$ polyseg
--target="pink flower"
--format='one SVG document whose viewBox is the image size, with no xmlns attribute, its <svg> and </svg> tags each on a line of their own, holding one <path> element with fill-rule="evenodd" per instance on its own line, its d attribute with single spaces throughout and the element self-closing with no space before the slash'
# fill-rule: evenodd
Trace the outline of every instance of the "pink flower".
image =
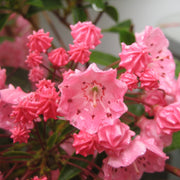
<svg viewBox="0 0 180 180">
<path fill-rule="evenodd" d="M 95 149 L 96 151 L 96 147 L 97 135 L 95 134 L 90 134 L 84 131 L 81 131 L 77 134 L 73 134 L 74 139 L 73 146 L 76 150 L 76 154 L 80 154 L 86 157 L 87 155 L 94 154 Z"/>
<path fill-rule="evenodd" d="M 141 73 L 139 78 L 141 83 L 141 87 L 145 89 L 146 90 L 157 89 L 159 85 L 159 83 L 157 77 L 157 76 L 153 70 L 146 68 L 144 72 Z"/>
<path fill-rule="evenodd" d="M 144 102 L 152 106 L 152 108 L 146 105 L 144 105 L 145 107 L 145 111 L 151 116 L 153 116 L 154 115 L 153 106 L 157 105 L 166 106 L 167 104 L 167 103 L 165 99 L 165 92 L 160 89 L 156 89 L 156 90 L 145 91 L 145 94 L 140 98 L 142 98 Z"/>
<path fill-rule="evenodd" d="M 0 90 L 0 128 L 2 128 L 8 130 L 14 126 L 14 123 L 12 118 L 10 118 L 10 115 L 13 109 L 12 106 L 18 103 L 21 99 L 27 95 L 26 93 L 21 90 L 22 89 L 18 87 L 15 89 L 12 85 L 8 85 L 10 86 L 6 89 L 4 89 Z"/>
<path fill-rule="evenodd" d="M 131 141 L 131 137 L 135 135 L 135 133 L 129 129 L 129 126 L 121 122 L 120 121 L 119 119 L 115 119 L 111 124 L 103 124 L 99 129 L 97 133 L 98 139 L 98 151 L 103 152 L 101 151 L 105 151 L 109 154 L 118 154 L 124 149 L 128 146 Z"/>
<path fill-rule="evenodd" d="M 27 58 L 25 62 L 27 63 L 30 68 L 32 68 L 40 65 L 41 63 L 42 65 L 42 61 L 43 57 L 39 55 L 41 54 L 40 53 L 36 51 L 32 52 L 30 52 L 30 53 L 27 57 Z"/>
<path fill-rule="evenodd" d="M 159 127 L 157 126 L 157 122 L 153 119 L 147 119 L 147 118 L 143 116 L 137 123 L 137 126 L 140 127 L 141 130 L 140 133 L 141 138 L 144 140 L 151 138 L 155 139 L 154 140 L 154 144 L 161 149 L 162 149 L 167 146 L 169 146 L 172 142 L 172 135 L 169 135 L 162 133 L 159 132 Z"/>
<path fill-rule="evenodd" d="M 178 102 L 176 102 L 169 105 L 158 109 L 157 113 L 155 117 L 155 119 L 158 125 L 162 132 L 166 134 L 170 134 L 176 132 L 180 130 L 180 103 Z"/>
<path fill-rule="evenodd" d="M 60 99 L 59 94 L 56 90 L 53 83 L 49 80 L 41 80 L 37 86 L 38 88 L 36 92 L 35 92 L 37 97 L 36 101 L 38 104 L 38 106 L 36 112 L 38 115 L 42 114 L 44 118 L 44 121 L 46 121 L 50 118 L 57 119 L 57 115 L 58 115 L 57 111 L 59 100 Z"/>
<path fill-rule="evenodd" d="M 45 33 L 44 34 L 44 30 L 42 29 L 38 30 L 37 32 L 33 31 L 33 34 L 28 36 L 29 43 L 28 41 L 27 45 L 30 49 L 30 51 L 46 52 L 47 49 L 51 47 L 51 43 L 53 39 L 52 37 L 49 37 L 50 32 L 49 34 L 49 32 Z"/>
<path fill-rule="evenodd" d="M 151 26 L 146 26 L 145 30 L 143 32 L 135 34 L 136 38 L 136 42 L 139 44 L 143 44 L 147 46 L 149 50 L 149 51 L 153 57 L 153 58 L 157 56 L 158 53 L 164 49 L 166 49 L 169 45 L 169 43 L 167 39 L 164 35 L 160 28 L 154 28 Z"/>
<path fill-rule="evenodd" d="M 46 176 L 43 176 L 39 178 L 38 176 L 35 176 L 31 179 L 34 180 L 48 180 Z"/>
<path fill-rule="evenodd" d="M 107 71 L 103 71 L 98 68 L 95 64 L 91 64 L 85 72 L 76 71 L 68 76 L 66 76 L 63 82 L 59 86 L 61 93 L 61 99 L 59 104 L 58 111 L 68 119 L 72 125 L 80 129 L 81 130 L 86 131 L 91 134 L 97 132 L 98 129 L 101 123 L 106 120 L 110 122 L 114 119 L 119 118 L 127 109 L 123 101 L 123 97 L 127 89 L 126 85 L 121 81 L 116 79 L 116 70 L 110 69 Z"/>
<path fill-rule="evenodd" d="M 89 61 L 89 59 L 91 52 L 90 53 L 89 49 L 85 43 L 77 43 L 73 45 L 70 44 L 69 47 L 70 45 L 70 51 L 67 52 L 70 54 L 70 60 L 73 60 L 75 62 L 81 62 L 79 63 L 83 64 Z"/>
<path fill-rule="evenodd" d="M 136 75 L 132 73 L 130 73 L 126 71 L 125 73 L 121 74 L 120 79 L 122 81 L 126 83 L 128 87 L 128 89 L 132 91 L 132 90 L 137 88 L 138 86 L 138 80 Z"/>
<path fill-rule="evenodd" d="M 122 152 L 121 152 L 119 156 L 111 156 L 106 159 L 105 163 L 106 168 L 110 168 L 112 170 L 109 172 L 110 176 L 115 177 L 117 177 L 113 179 L 118 179 L 118 177 L 124 179 L 124 177 L 128 177 L 128 173 L 130 176 L 129 180 L 130 179 L 134 180 L 135 179 L 140 179 L 144 171 L 145 172 L 151 172 L 149 173 L 156 172 L 160 172 L 164 170 L 165 162 L 168 158 L 163 151 L 162 151 L 154 144 L 154 140 L 152 139 L 145 139 L 145 141 L 138 136 L 137 136 L 128 147 Z M 107 175 L 105 171 L 106 177 Z"/>
<path fill-rule="evenodd" d="M 20 143 L 26 143 L 28 142 L 28 138 L 31 136 L 29 136 L 30 130 L 27 129 L 23 127 L 19 126 L 16 127 L 12 128 L 14 129 L 10 129 L 11 133 L 12 133 L 11 138 L 13 139 L 13 143 L 19 142 Z"/>
<path fill-rule="evenodd" d="M 13 117 L 15 118 L 14 122 L 20 126 L 28 128 L 28 129 L 33 127 L 33 120 L 35 120 L 38 116 L 37 112 L 38 102 L 36 102 L 36 94 L 32 92 L 22 99 L 21 100 L 17 105 L 13 107 L 13 113 L 12 111 L 11 117 Z"/>
<path fill-rule="evenodd" d="M 71 34 L 74 40 L 74 44 L 83 42 L 84 43 L 91 49 L 92 49 L 96 48 L 94 47 L 101 43 L 99 39 L 103 37 L 103 35 L 101 33 L 101 29 L 92 24 L 92 22 L 88 21 L 90 22 L 78 22 L 78 23 L 74 25 L 70 25 L 71 31 L 72 29 Z"/>
<path fill-rule="evenodd" d="M 28 77 L 30 81 L 35 82 L 37 82 L 41 80 L 45 77 L 46 73 L 45 73 L 44 69 L 39 66 L 35 67 L 32 67 L 34 68 L 30 69 Z"/>
<path fill-rule="evenodd" d="M 6 69 L 1 69 L 1 66 L 0 68 L 0 89 L 3 89 L 5 87 L 6 75 Z"/>
<path fill-rule="evenodd" d="M 145 45 L 147 48 L 147 50 L 151 57 L 153 61 L 148 65 L 148 68 L 150 68 L 154 70 L 157 73 L 159 81 L 160 81 L 160 88 L 164 90 L 166 92 L 171 93 L 168 83 L 169 82 L 170 82 L 174 79 L 175 71 L 175 63 L 172 55 L 170 51 L 167 49 L 169 44 L 168 40 L 167 40 L 162 31 L 158 28 L 154 28 L 150 26 L 147 26 L 143 33 L 136 34 L 136 41 L 138 44 Z"/>
<path fill-rule="evenodd" d="M 149 55 L 148 54 L 147 48 L 146 46 L 135 43 L 131 44 L 132 45 L 127 45 L 124 43 L 122 43 L 122 52 L 119 54 L 121 61 L 119 65 L 120 67 L 124 67 L 127 71 L 127 72 L 134 73 L 136 73 L 135 74 L 144 70 L 151 61 L 151 59 Z"/>
<path fill-rule="evenodd" d="M 66 65 L 69 61 L 69 57 L 65 49 L 61 48 L 59 48 L 52 50 L 48 55 L 49 60 L 50 60 L 53 65 L 53 66 L 58 67 L 60 67 Z"/>
</svg>

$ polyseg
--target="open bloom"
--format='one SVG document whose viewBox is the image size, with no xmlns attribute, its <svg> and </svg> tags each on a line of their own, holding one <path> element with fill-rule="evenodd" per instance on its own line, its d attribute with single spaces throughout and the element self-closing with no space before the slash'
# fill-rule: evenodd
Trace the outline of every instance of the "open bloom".
<svg viewBox="0 0 180 180">
<path fill-rule="evenodd" d="M 122 51 L 119 55 L 121 59 L 121 61 L 119 65 L 120 67 L 124 67 L 127 71 L 131 73 L 135 73 L 135 74 L 144 70 L 151 61 L 151 59 L 149 55 L 148 54 L 147 47 L 144 45 L 139 44 L 135 43 L 134 43 L 130 45 L 126 45 L 125 43 L 122 43 Z"/>
<path fill-rule="evenodd" d="M 176 132 L 180 130 L 180 102 L 176 102 L 169 105 L 158 109 L 156 114 L 155 119 L 157 123 L 157 124 L 163 133 L 170 134 Z"/>
<path fill-rule="evenodd" d="M 100 125 L 104 121 L 110 121 L 113 119 L 119 118 L 125 111 L 126 113 L 127 108 L 123 102 L 123 97 L 127 89 L 127 85 L 116 78 L 116 70 L 110 69 L 107 71 L 103 71 L 98 68 L 95 64 L 91 64 L 88 69 L 82 72 L 76 70 L 75 73 L 71 73 L 69 76 L 65 76 L 64 80 L 59 86 L 61 93 L 61 99 L 59 104 L 58 111 L 68 119 L 72 125 L 80 129 L 89 133 L 96 133 Z"/>
</svg>

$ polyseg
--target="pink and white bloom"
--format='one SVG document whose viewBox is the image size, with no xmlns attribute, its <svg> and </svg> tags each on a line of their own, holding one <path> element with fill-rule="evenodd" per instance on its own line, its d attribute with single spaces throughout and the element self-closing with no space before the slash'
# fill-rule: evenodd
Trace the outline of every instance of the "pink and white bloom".
<svg viewBox="0 0 180 180">
<path fill-rule="evenodd" d="M 132 91 L 134 89 L 138 88 L 138 80 L 136 75 L 132 73 L 130 73 L 126 71 L 125 73 L 121 74 L 119 79 L 127 84 L 128 88 L 128 89 Z"/>
<path fill-rule="evenodd" d="M 14 126 L 14 124 L 13 120 L 10 116 L 11 113 L 13 109 L 13 105 L 16 105 L 21 99 L 27 95 L 25 92 L 24 93 L 20 87 L 14 88 L 14 86 L 10 85 L 9 86 L 7 89 L 4 89 L 0 90 L 0 128 L 8 130 Z"/>
<path fill-rule="evenodd" d="M 122 180 L 127 178 L 128 179 L 132 180 L 136 179 L 140 179 L 143 173 L 143 172 L 147 172 L 151 173 L 156 172 L 160 172 L 164 170 L 165 162 L 168 158 L 163 151 L 156 146 L 153 139 L 143 139 L 139 136 L 137 136 L 124 151 L 121 152 L 119 156 L 110 156 L 105 159 L 104 169 L 105 176 L 109 177 L 109 179 L 114 179 L 114 180 L 123 178 L 122 179 Z M 105 171 L 108 170 L 109 168 L 109 176 Z"/>
<path fill-rule="evenodd" d="M 116 154 L 117 155 L 130 144 L 131 140 L 131 137 L 135 135 L 135 133 L 129 129 L 129 126 L 119 121 L 121 120 L 118 119 L 116 119 L 112 121 L 111 124 L 107 123 L 101 125 L 97 133 L 98 141 L 97 148 L 99 152 L 106 151 L 107 154 L 112 155 Z"/>
<path fill-rule="evenodd" d="M 29 43 L 28 41 L 27 46 L 29 47 L 30 51 L 37 51 L 41 53 L 42 52 L 47 52 L 45 51 L 51 47 L 51 43 L 53 39 L 52 37 L 49 37 L 50 32 L 49 34 L 49 32 L 45 33 L 43 29 L 38 30 L 37 32 L 33 31 L 33 34 L 28 36 Z"/>
<path fill-rule="evenodd" d="M 167 104 L 165 97 L 166 96 L 164 91 L 160 89 L 154 89 L 156 90 L 145 91 L 145 94 L 141 96 L 141 97 L 145 103 L 150 105 L 151 106 L 144 105 L 145 107 L 145 111 L 151 116 L 155 115 L 154 114 L 153 106 L 157 106 L 158 105 L 162 106 L 166 106 Z"/>
<path fill-rule="evenodd" d="M 97 27 L 89 21 L 90 22 L 86 21 L 88 22 L 78 22 L 78 23 L 74 25 L 70 25 L 71 30 L 71 34 L 74 40 L 74 44 L 78 43 L 82 43 L 82 42 L 86 44 L 89 48 L 90 49 L 94 49 L 95 47 L 96 46 L 101 43 L 100 39 L 104 36 L 101 33 L 101 29 Z"/>
<path fill-rule="evenodd" d="M 159 87 L 159 83 L 156 73 L 151 69 L 147 68 L 140 74 L 139 79 L 141 83 L 141 87 L 145 89 L 146 90 L 157 89 Z"/>
<path fill-rule="evenodd" d="M 69 76 L 65 76 L 65 78 L 59 87 L 61 94 L 61 99 L 59 105 L 58 110 L 66 119 L 70 121 L 71 124 L 81 130 L 86 131 L 91 134 L 97 132 L 100 125 L 106 121 L 110 122 L 114 119 L 118 118 L 127 111 L 127 108 L 123 102 L 123 97 L 127 90 L 127 85 L 116 78 L 116 70 L 110 69 L 106 71 L 100 70 L 93 62 L 88 68 L 88 69 L 83 72 L 76 70 L 75 73 L 71 73 Z"/>
<path fill-rule="evenodd" d="M 55 67 L 60 67 L 66 65 L 69 61 L 69 57 L 65 49 L 60 47 L 60 48 L 55 49 L 51 51 L 48 55 L 49 60 L 53 65 Z"/>
<path fill-rule="evenodd" d="M 124 43 L 122 43 L 122 51 L 119 55 L 121 60 L 119 66 L 124 68 L 128 71 L 127 72 L 138 74 L 137 73 L 144 71 L 144 70 L 147 66 L 152 60 L 149 55 L 148 52 L 147 47 L 145 45 L 141 45 L 136 43 L 130 44 L 132 45 L 127 45 Z"/>
<path fill-rule="evenodd" d="M 91 52 L 90 53 L 89 49 L 85 43 L 77 43 L 73 45 L 70 44 L 69 47 L 70 45 L 70 50 L 68 52 L 70 56 L 70 60 L 73 60 L 75 62 L 81 62 L 79 63 L 83 64 L 89 61 L 90 56 Z"/>
<path fill-rule="evenodd" d="M 162 107 L 158 107 L 155 118 L 156 121 L 158 126 L 161 130 L 161 132 L 165 133 L 166 134 L 170 134 L 175 132 L 180 131 L 180 102 L 176 102 L 161 108 Z"/>
<path fill-rule="evenodd" d="M 167 146 L 169 146 L 172 142 L 172 134 L 170 135 L 168 135 L 164 133 L 160 132 L 159 128 L 156 121 L 153 119 L 147 119 L 147 118 L 143 116 L 143 118 L 142 116 L 138 122 L 137 121 L 137 126 L 140 127 L 141 131 L 140 130 L 140 135 L 143 140 L 153 138 L 154 140 L 154 144 L 161 149 L 162 149 Z"/>
<path fill-rule="evenodd" d="M 73 146 L 76 150 L 76 154 L 80 154 L 86 157 L 87 155 L 94 154 L 95 149 L 96 151 L 97 138 L 97 134 L 90 134 L 84 131 L 81 131 L 77 134 L 73 134 L 74 142 L 73 141 Z"/>
</svg>

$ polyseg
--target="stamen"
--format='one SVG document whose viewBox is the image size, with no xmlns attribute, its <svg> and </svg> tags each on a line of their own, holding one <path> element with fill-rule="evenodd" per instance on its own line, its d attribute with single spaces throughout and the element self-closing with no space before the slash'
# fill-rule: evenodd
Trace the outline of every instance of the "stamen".
<svg viewBox="0 0 180 180">
<path fill-rule="evenodd" d="M 97 95 L 97 91 L 93 91 L 93 106 L 96 107 L 97 105 L 96 99 Z"/>
<path fill-rule="evenodd" d="M 137 173 L 138 175 L 140 172 L 135 162 L 134 161 L 133 165 L 135 169 L 135 170 Z"/>
</svg>

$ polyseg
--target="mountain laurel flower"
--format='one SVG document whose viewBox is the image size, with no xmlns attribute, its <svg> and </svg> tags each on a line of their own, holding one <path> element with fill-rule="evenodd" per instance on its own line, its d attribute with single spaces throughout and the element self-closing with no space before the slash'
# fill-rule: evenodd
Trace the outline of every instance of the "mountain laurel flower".
<svg viewBox="0 0 180 180">
<path fill-rule="evenodd" d="M 42 52 L 46 52 L 47 49 L 51 47 L 51 43 L 53 39 L 52 37 L 49 37 L 50 32 L 49 34 L 49 32 L 45 33 L 43 29 L 38 30 L 37 32 L 35 31 L 33 31 L 33 34 L 28 36 L 29 43 L 28 41 L 27 45 L 30 49 L 30 51 L 37 51 L 41 53 Z"/>
<path fill-rule="evenodd" d="M 39 115 L 42 114 L 44 118 L 44 121 L 46 121 L 50 118 L 58 119 L 57 118 L 57 114 L 58 116 L 57 110 L 60 97 L 59 96 L 59 92 L 56 92 L 56 90 L 53 83 L 49 80 L 45 80 L 45 79 L 41 81 L 36 85 L 38 88 L 35 93 L 36 93 L 37 99 L 35 100 L 39 103 L 38 108 L 36 113 Z"/>
<path fill-rule="evenodd" d="M 156 73 L 151 69 L 146 68 L 145 71 L 142 72 L 139 78 L 139 79 L 141 83 L 141 87 L 145 89 L 146 90 L 157 89 L 159 86 L 159 81 L 158 81 Z"/>
<path fill-rule="evenodd" d="M 27 95 L 20 87 L 14 88 L 14 86 L 10 85 L 9 86 L 9 87 L 5 89 L 0 90 L 0 123 L 0 128 L 8 130 L 10 130 L 10 128 L 13 128 L 14 124 L 15 126 L 14 119 L 10 117 L 10 115 L 13 110 L 13 106 L 17 104 L 18 104 L 19 101 Z"/>
<path fill-rule="evenodd" d="M 168 134 L 174 133 L 175 132 L 180 131 L 180 102 L 176 102 L 162 108 L 158 108 L 157 113 L 155 117 L 157 124 L 163 133 Z"/>
<path fill-rule="evenodd" d="M 106 151 L 107 154 L 118 154 L 129 145 L 131 141 L 131 137 L 135 135 L 135 133 L 129 129 L 129 126 L 121 122 L 120 121 L 119 119 L 115 119 L 112 124 L 103 124 L 99 129 L 97 133 L 98 138 L 98 151 L 103 152 L 101 151 Z"/>
<path fill-rule="evenodd" d="M 28 76 L 29 80 L 33 82 L 37 82 L 41 80 L 45 77 L 46 74 L 44 69 L 42 67 L 38 66 L 35 67 L 31 68 L 33 69 L 30 69 Z"/>
<path fill-rule="evenodd" d="M 32 52 L 31 51 L 27 57 L 26 61 L 25 61 L 30 68 L 32 68 L 40 65 L 41 63 L 42 65 L 42 60 L 43 58 L 40 54 L 39 52 L 35 51 Z"/>
<path fill-rule="evenodd" d="M 6 75 L 6 69 L 1 69 L 1 66 L 0 68 L 0 89 L 3 89 L 5 87 Z"/>
<path fill-rule="evenodd" d="M 74 142 L 73 141 L 73 146 L 76 150 L 76 154 L 80 154 L 86 157 L 87 155 L 94 154 L 95 149 L 96 151 L 97 135 L 95 134 L 90 134 L 84 131 L 81 131 L 77 134 L 73 134 Z"/>
<path fill-rule="evenodd" d="M 127 84 L 128 88 L 128 89 L 132 91 L 134 89 L 138 88 L 138 80 L 136 75 L 132 73 L 130 73 L 126 71 L 126 72 L 121 74 L 119 79 Z"/>
<path fill-rule="evenodd" d="M 90 50 L 96 48 L 94 47 L 101 43 L 100 39 L 104 36 L 101 33 L 101 29 L 97 27 L 91 22 L 85 21 L 87 22 L 78 22 L 78 23 L 74 25 L 70 25 L 71 30 L 71 34 L 74 40 L 74 44 L 78 43 L 82 43 L 82 42 L 86 44 Z"/>
<path fill-rule="evenodd" d="M 147 104 L 151 105 L 152 107 L 157 105 L 166 106 L 167 104 L 167 103 L 165 99 L 165 94 L 163 90 L 159 89 L 155 89 L 146 91 L 145 90 L 145 94 L 141 96 L 141 99 Z M 154 114 L 153 108 L 150 107 L 146 105 L 144 105 L 145 109 L 146 112 L 151 116 L 155 115 Z"/>
<path fill-rule="evenodd" d="M 60 47 L 60 48 L 55 49 L 53 50 L 49 53 L 48 54 L 49 61 L 52 63 L 54 67 L 60 67 L 66 65 L 69 61 L 69 57 L 65 49 Z"/>
<path fill-rule="evenodd" d="M 127 45 L 124 43 L 122 43 L 122 52 L 120 53 L 119 54 L 121 60 L 119 66 L 125 68 L 128 72 L 133 73 L 135 73 L 142 72 L 152 60 L 151 59 L 148 53 L 147 48 L 145 45 L 141 45 L 136 43 L 130 44 L 132 45 Z"/>
<path fill-rule="evenodd" d="M 70 60 L 73 60 L 75 62 L 81 62 L 79 63 L 83 64 L 89 61 L 90 56 L 91 52 L 90 53 L 89 49 L 85 43 L 77 43 L 73 45 L 70 44 L 69 47 L 70 45 L 70 50 L 68 52 L 70 56 Z"/>
<path fill-rule="evenodd" d="M 15 127 L 12 128 L 14 129 L 10 129 L 11 133 L 12 133 L 11 138 L 13 139 L 13 143 L 19 142 L 20 143 L 26 143 L 28 142 L 28 138 L 31 136 L 29 136 L 30 130 L 25 128 L 26 127 L 17 126 Z"/>
<path fill-rule="evenodd" d="M 62 114 L 66 119 L 70 121 L 71 124 L 81 130 L 86 131 L 92 134 L 98 131 L 99 126 L 105 121 L 110 121 L 110 122 L 114 119 L 118 118 L 127 111 L 127 107 L 123 102 L 123 97 L 127 90 L 126 84 L 116 78 L 117 74 L 116 70 L 110 69 L 106 71 L 101 70 L 93 63 L 83 72 L 77 70 L 64 78 L 63 82 L 59 86 L 60 91 L 61 93 L 61 97 L 58 109 L 58 112 Z"/>
</svg>

